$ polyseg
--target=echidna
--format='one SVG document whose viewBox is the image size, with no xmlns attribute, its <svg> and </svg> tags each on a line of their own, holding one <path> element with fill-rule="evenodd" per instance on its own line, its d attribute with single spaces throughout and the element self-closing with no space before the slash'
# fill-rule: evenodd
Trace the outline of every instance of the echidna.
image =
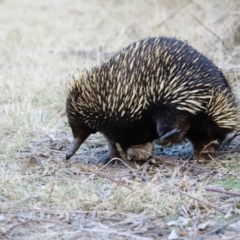
<svg viewBox="0 0 240 240">
<path fill-rule="evenodd" d="M 161 144 L 169 146 L 180 141 L 184 138 L 188 138 L 193 144 L 195 153 L 199 153 L 211 140 L 216 140 L 220 143 L 225 139 L 226 135 L 236 129 L 238 122 L 237 103 L 229 85 L 221 71 L 207 58 L 186 43 L 174 38 L 162 37 L 151 37 L 133 43 L 116 54 L 112 56 L 109 60 L 90 70 L 85 70 L 78 80 L 73 79 L 69 85 L 66 106 L 67 115 L 74 139 L 66 154 L 66 160 L 71 157 L 90 134 L 100 132 L 104 134 L 110 144 L 108 154 L 100 158 L 99 162 L 105 162 L 114 157 L 120 157 L 115 144 L 119 143 L 121 147 L 125 151 L 132 146 L 147 143 L 159 138 Z M 213 155 L 218 145 L 212 145 L 204 150 Z"/>
</svg>

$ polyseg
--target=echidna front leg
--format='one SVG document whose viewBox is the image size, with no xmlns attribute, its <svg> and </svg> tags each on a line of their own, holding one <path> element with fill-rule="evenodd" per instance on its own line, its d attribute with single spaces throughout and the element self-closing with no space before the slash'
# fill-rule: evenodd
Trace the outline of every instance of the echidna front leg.
<svg viewBox="0 0 240 240">
<path fill-rule="evenodd" d="M 108 142 L 108 152 L 101 157 L 99 158 L 97 162 L 103 164 L 105 164 L 113 158 L 120 158 L 120 155 L 117 149 L 116 144 L 116 143 L 110 140 Z"/>
</svg>

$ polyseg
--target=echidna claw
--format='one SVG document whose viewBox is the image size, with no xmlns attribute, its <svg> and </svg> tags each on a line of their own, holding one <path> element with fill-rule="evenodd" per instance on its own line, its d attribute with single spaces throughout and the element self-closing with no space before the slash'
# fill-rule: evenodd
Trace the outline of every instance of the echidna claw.
<svg viewBox="0 0 240 240">
<path fill-rule="evenodd" d="M 100 157 L 97 161 L 98 164 L 106 164 L 110 159 L 109 155 L 108 154 L 104 154 L 104 155 Z"/>
<path fill-rule="evenodd" d="M 160 140 L 165 140 L 165 139 L 170 137 L 180 132 L 181 132 L 181 130 L 177 128 L 176 128 L 172 130 L 161 137 Z"/>
</svg>

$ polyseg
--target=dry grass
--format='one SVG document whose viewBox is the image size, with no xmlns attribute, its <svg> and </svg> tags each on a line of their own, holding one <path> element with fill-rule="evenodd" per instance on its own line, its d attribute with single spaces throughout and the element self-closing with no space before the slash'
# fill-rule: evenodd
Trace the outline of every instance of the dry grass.
<svg viewBox="0 0 240 240">
<path fill-rule="evenodd" d="M 10 0 L 1 0 L 0 5 L 0 90 L 0 130 L 0 238 L 14 239 L 116 239 L 196 239 L 206 235 L 205 239 L 240 239 L 240 222 L 237 218 L 240 212 L 240 172 L 238 140 L 232 145 L 233 151 L 224 153 L 217 159 L 206 165 L 161 158 L 159 166 L 151 169 L 144 175 L 144 168 L 132 169 L 124 165 L 107 165 L 100 169 L 94 162 L 106 148 L 104 139 L 98 134 L 90 137 L 70 162 L 64 161 L 65 150 L 71 139 L 70 130 L 66 123 L 65 108 L 66 91 L 65 86 L 69 79 L 69 74 L 75 74 L 78 68 L 90 67 L 133 41 L 148 36 L 163 35 L 181 37 L 211 59 L 225 72 L 237 93 L 239 89 L 240 77 L 240 5 L 238 1 L 168 1 L 141 1 L 103 0 L 77 1 L 57 0 L 40 2 L 27 0 L 18 1 Z"/>
</svg>

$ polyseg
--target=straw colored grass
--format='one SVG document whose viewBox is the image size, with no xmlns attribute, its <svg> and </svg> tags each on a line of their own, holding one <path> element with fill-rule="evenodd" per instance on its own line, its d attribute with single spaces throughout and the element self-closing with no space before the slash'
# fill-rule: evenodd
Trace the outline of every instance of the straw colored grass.
<svg viewBox="0 0 240 240">
<path fill-rule="evenodd" d="M 156 1 L 152 0 L 142 1 L 103 0 L 77 1 L 57 0 L 40 2 L 27 0 L 17 1 L 9 0 L 0 2 L 0 90 L 0 238 L 15 239 L 198 239 L 202 236 L 206 239 L 217 239 L 221 236 L 227 239 L 240 239 L 239 224 L 240 203 L 239 178 L 239 138 L 235 139 L 228 151 L 221 154 L 209 164 L 200 164 L 163 157 L 155 157 L 159 164 L 145 172 L 144 168 L 134 169 L 122 164 L 109 164 L 103 167 L 96 165 L 96 160 L 106 149 L 106 142 L 100 134 L 92 135 L 81 147 L 76 155 L 69 161 L 65 161 L 65 151 L 71 140 L 71 132 L 68 126 L 65 111 L 66 86 L 71 76 L 77 73 L 77 69 L 89 68 L 133 41 L 150 36 L 164 35 L 177 37 L 187 41 L 221 68 L 228 78 L 238 97 L 240 74 L 240 5 L 238 1 Z"/>
</svg>

